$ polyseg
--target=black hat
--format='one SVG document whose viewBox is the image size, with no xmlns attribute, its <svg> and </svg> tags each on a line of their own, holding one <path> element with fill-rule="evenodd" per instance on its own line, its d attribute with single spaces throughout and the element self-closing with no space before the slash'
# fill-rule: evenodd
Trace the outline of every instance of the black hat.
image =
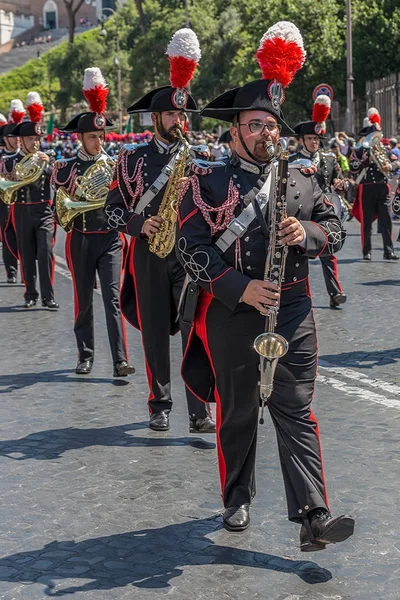
<svg viewBox="0 0 400 600">
<path fill-rule="evenodd" d="M 83 93 L 89 105 L 90 110 L 77 115 L 65 126 L 59 129 L 60 131 L 81 133 L 105 130 L 105 129 L 114 125 L 105 115 L 107 98 L 109 91 L 105 80 L 99 68 L 95 67 L 85 69 L 84 73 L 83 88 Z"/>
<path fill-rule="evenodd" d="M 292 135 L 293 131 L 284 119 L 279 102 L 269 97 L 268 90 L 274 85 L 274 81 L 262 80 L 256 80 L 242 86 L 227 91 L 222 94 L 213 100 L 201 111 L 201 115 L 225 121 L 232 122 L 233 118 L 241 112 L 248 110 L 260 110 L 265 111 L 273 115 L 282 126 L 282 135 Z"/>
<path fill-rule="evenodd" d="M 303 66 L 306 54 L 304 50 L 302 37 L 298 29 L 293 23 L 286 21 L 281 21 L 270 27 L 260 40 L 260 44 L 255 56 L 262 72 L 263 79 L 250 82 L 242 86 L 229 90 L 216 98 L 207 105 L 201 113 L 202 115 L 231 122 L 233 118 L 241 112 L 248 110 L 261 110 L 272 114 L 282 126 L 282 135 L 290 135 L 294 133 L 285 120 L 281 108 L 285 98 L 284 90 L 292 81 L 297 71 Z"/>
<path fill-rule="evenodd" d="M 28 120 L 26 120 L 21 123 L 17 125 L 13 125 L 12 133 L 6 137 L 14 136 L 25 137 L 39 135 L 43 135 L 44 131 L 40 123 L 33 122 Z"/>
<path fill-rule="evenodd" d="M 105 115 L 94 112 L 84 112 L 73 117 L 67 125 L 59 128 L 59 131 L 74 133 L 82 133 L 102 130 L 113 127 L 113 124 Z"/>
<path fill-rule="evenodd" d="M 230 143 L 232 140 L 232 136 L 230 132 L 230 130 L 227 130 L 223 133 L 222 133 L 218 140 L 218 143 L 221 144 L 225 143 L 226 144 Z"/>
<path fill-rule="evenodd" d="M 176 95 L 180 92 L 186 95 L 186 105 L 181 107 L 184 110 L 188 112 L 197 112 L 197 107 L 196 102 L 191 94 L 185 90 L 180 90 L 171 86 L 161 86 L 163 87 L 155 88 L 146 94 L 127 109 L 128 113 L 158 112 L 179 110 L 180 108 L 177 102 L 176 101 Z"/>
<path fill-rule="evenodd" d="M 317 135 L 321 138 L 324 138 L 326 131 L 326 119 L 328 118 L 331 106 L 331 100 L 329 96 L 325 95 L 320 95 L 315 98 L 312 115 L 312 120 L 300 123 L 293 128 L 298 137 L 302 137 L 305 135 Z"/>
<path fill-rule="evenodd" d="M 2 126 L 2 137 L 13 137 L 17 134 L 14 134 L 14 131 L 17 125 L 14 123 L 9 123 L 6 125 Z"/>
<path fill-rule="evenodd" d="M 381 118 L 379 113 L 377 109 L 372 106 L 368 111 L 367 116 L 363 121 L 363 127 L 358 134 L 361 137 L 365 136 L 376 131 L 381 131 Z"/>
</svg>

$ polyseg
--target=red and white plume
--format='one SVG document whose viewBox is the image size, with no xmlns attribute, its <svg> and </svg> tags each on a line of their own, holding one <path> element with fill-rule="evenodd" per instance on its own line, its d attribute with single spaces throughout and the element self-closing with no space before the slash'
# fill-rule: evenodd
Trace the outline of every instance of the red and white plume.
<svg viewBox="0 0 400 600">
<path fill-rule="evenodd" d="M 381 118 L 379 113 L 377 109 L 373 107 L 371 107 L 368 111 L 368 113 L 367 114 L 371 124 L 380 124 L 381 122 Z"/>
<path fill-rule="evenodd" d="M 21 123 L 25 116 L 25 109 L 21 100 L 19 99 L 13 99 L 10 104 L 9 115 L 9 119 L 10 123 L 17 124 Z"/>
<path fill-rule="evenodd" d="M 331 100 L 329 96 L 325 95 L 319 95 L 316 99 L 314 103 L 312 115 L 312 121 L 316 122 L 321 124 L 321 133 L 326 133 L 326 124 L 325 122 L 329 115 L 331 107 Z"/>
<path fill-rule="evenodd" d="M 4 126 L 3 125 L 7 124 L 7 120 L 5 116 L 1 113 L 0 114 L 0 126 Z"/>
<path fill-rule="evenodd" d="M 109 91 L 107 87 L 107 84 L 102 74 L 100 69 L 96 67 L 86 68 L 84 72 L 83 91 L 85 97 L 89 105 L 90 111 L 99 114 L 103 114 L 106 110 L 107 98 Z"/>
<path fill-rule="evenodd" d="M 168 45 L 166 53 L 168 56 L 170 64 L 170 80 L 172 87 L 183 89 L 187 87 L 192 79 L 201 57 L 201 52 L 198 39 L 194 31 L 188 28 L 182 28 L 175 33 Z"/>
<path fill-rule="evenodd" d="M 260 40 L 260 44 L 256 54 L 256 58 L 261 69 L 263 79 L 277 80 L 284 88 L 290 84 L 298 70 L 302 68 L 306 58 L 306 52 L 303 45 L 303 40 L 300 32 L 294 24 L 288 21 L 281 21 L 270 27 Z"/>
<path fill-rule="evenodd" d="M 26 108 L 29 114 L 30 121 L 36 123 L 40 123 L 44 112 L 44 107 L 39 94 L 36 92 L 30 92 L 27 96 L 26 104 Z"/>
</svg>

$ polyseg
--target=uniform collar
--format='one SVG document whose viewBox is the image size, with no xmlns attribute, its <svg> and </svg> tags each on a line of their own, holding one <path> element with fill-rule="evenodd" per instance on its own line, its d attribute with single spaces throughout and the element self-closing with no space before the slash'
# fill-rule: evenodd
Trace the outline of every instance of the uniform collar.
<svg viewBox="0 0 400 600">
<path fill-rule="evenodd" d="M 81 147 L 78 152 L 78 157 L 80 160 L 89 162 L 91 161 L 96 162 L 101 156 L 102 158 L 103 154 L 101 151 L 99 154 L 95 155 L 94 156 L 89 154 L 85 151 L 83 147 Z"/>
<path fill-rule="evenodd" d="M 244 159 L 234 152 L 231 157 L 231 161 L 234 166 L 238 166 L 244 171 L 258 175 L 262 175 L 263 174 L 268 173 L 271 167 L 271 163 L 258 164 L 248 161 Z"/>
<path fill-rule="evenodd" d="M 320 162 L 321 159 L 320 152 L 318 151 L 314 153 L 311 153 L 308 151 L 303 147 L 300 151 L 300 155 L 301 155 L 308 159 L 312 161 L 313 164 L 318 166 Z"/>
<path fill-rule="evenodd" d="M 169 145 L 166 144 L 157 139 L 155 135 L 154 135 L 151 141 L 153 141 L 155 146 L 156 151 L 161 154 L 171 154 L 175 152 L 179 145 L 179 142 Z"/>
</svg>

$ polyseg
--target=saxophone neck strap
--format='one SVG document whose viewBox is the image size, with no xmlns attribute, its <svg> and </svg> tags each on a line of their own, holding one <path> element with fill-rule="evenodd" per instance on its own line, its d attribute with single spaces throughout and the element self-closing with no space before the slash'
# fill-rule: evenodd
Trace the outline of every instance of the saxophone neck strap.
<svg viewBox="0 0 400 600">
<path fill-rule="evenodd" d="M 178 152 L 174 153 L 172 157 L 168 163 L 162 169 L 159 176 L 157 178 L 151 185 L 147 191 L 145 192 L 136 206 L 134 211 L 136 214 L 140 214 L 167 183 L 173 171 L 175 163 L 177 159 L 180 154 L 179 150 Z"/>
<path fill-rule="evenodd" d="M 266 180 L 255 197 L 254 202 L 250 201 L 244 210 L 228 224 L 227 228 L 215 243 L 215 247 L 219 249 L 223 254 L 227 251 L 237 239 L 242 237 L 247 231 L 250 225 L 257 216 L 257 214 L 254 206 L 256 202 L 264 218 L 270 197 L 274 192 L 276 176 L 276 167 L 274 164 Z"/>
</svg>

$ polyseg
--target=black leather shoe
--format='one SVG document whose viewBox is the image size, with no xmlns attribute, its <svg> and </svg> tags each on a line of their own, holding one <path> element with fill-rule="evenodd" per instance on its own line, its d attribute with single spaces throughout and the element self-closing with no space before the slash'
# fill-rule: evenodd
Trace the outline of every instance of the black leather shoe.
<svg viewBox="0 0 400 600">
<path fill-rule="evenodd" d="M 59 308 L 59 304 L 54 301 L 54 299 L 50 299 L 52 300 L 42 300 L 42 307 L 45 307 L 51 310 L 58 310 Z"/>
<path fill-rule="evenodd" d="M 75 374 L 89 374 L 92 370 L 93 363 L 88 360 L 84 360 L 86 361 L 82 361 L 78 362 L 75 372 L 77 373 Z"/>
<path fill-rule="evenodd" d="M 344 304 L 347 300 L 347 296 L 341 292 L 330 297 L 330 308 L 334 309 L 338 308 L 341 304 Z"/>
<path fill-rule="evenodd" d="M 396 254 L 394 252 L 390 252 L 388 253 L 384 253 L 383 258 L 383 259 L 388 260 L 399 260 L 400 257 Z"/>
<path fill-rule="evenodd" d="M 223 518 L 224 526 L 227 530 L 235 532 L 239 532 L 243 531 L 248 528 L 250 523 L 249 504 L 244 504 L 238 507 L 230 507 L 226 508 L 223 514 Z"/>
<path fill-rule="evenodd" d="M 195 419 L 191 419 L 190 422 L 189 432 L 192 433 L 204 433 L 202 434 L 211 433 L 216 433 L 216 422 L 210 417 L 208 416 L 204 418 Z"/>
<path fill-rule="evenodd" d="M 11 276 L 7 278 L 7 283 L 10 284 L 16 284 L 17 282 L 17 278 L 15 276 Z"/>
<path fill-rule="evenodd" d="M 169 409 L 164 411 L 156 412 L 151 414 L 149 422 L 149 428 L 155 431 L 165 431 L 169 430 Z"/>
<path fill-rule="evenodd" d="M 314 514 L 309 521 L 307 518 L 301 528 L 300 535 L 300 548 L 302 552 L 311 552 L 325 549 L 327 545 L 342 542 L 349 538 L 354 532 L 354 518 L 348 515 L 344 515 L 334 518 L 326 511 L 322 509 Z"/>
<path fill-rule="evenodd" d="M 363 255 L 363 260 L 367 261 L 371 261 L 371 253 L 367 253 Z"/>
<path fill-rule="evenodd" d="M 36 306 L 37 301 L 32 299 L 30 300 L 26 300 L 23 306 L 23 307 L 27 309 Z"/>
<path fill-rule="evenodd" d="M 135 373 L 135 368 L 131 365 L 129 365 L 127 361 L 121 361 L 114 364 L 114 368 L 113 375 L 115 377 L 124 377 Z"/>
</svg>

